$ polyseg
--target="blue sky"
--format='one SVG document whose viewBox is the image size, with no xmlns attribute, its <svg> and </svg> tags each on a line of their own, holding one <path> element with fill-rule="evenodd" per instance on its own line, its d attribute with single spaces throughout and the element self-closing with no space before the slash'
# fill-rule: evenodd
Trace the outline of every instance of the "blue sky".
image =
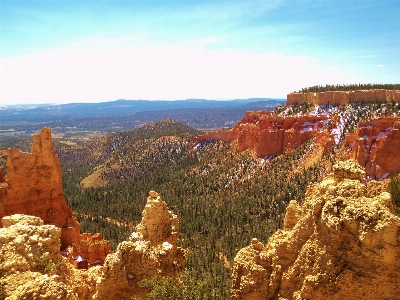
<svg viewBox="0 0 400 300">
<path fill-rule="evenodd" d="M 193 98 L 226 99 L 258 97 L 285 97 L 288 93 L 309 86 L 320 84 L 367 83 L 400 83 L 400 1 L 338 0 L 302 0 L 192 1 L 188 0 L 80 1 L 0 0 L 0 25 L 1 93 L 0 104 L 95 102 L 123 99 L 182 99 Z"/>
</svg>

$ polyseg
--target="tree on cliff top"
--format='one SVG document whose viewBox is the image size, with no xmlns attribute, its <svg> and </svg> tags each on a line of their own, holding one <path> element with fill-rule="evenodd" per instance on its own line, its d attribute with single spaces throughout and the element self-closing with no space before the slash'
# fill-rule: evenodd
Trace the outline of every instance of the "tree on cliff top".
<svg viewBox="0 0 400 300">
<path fill-rule="evenodd" d="M 299 91 L 299 92 L 303 93 L 312 92 L 318 92 L 337 91 L 341 91 L 362 90 L 380 89 L 393 90 L 400 90 L 400 84 L 362 84 L 358 84 L 332 85 L 328 85 L 328 84 L 324 86 L 320 85 L 304 88 Z"/>
</svg>

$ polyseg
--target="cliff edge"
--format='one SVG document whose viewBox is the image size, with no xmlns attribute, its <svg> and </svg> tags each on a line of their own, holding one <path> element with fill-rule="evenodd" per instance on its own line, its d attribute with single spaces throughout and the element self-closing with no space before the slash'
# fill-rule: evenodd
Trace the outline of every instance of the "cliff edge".
<svg viewBox="0 0 400 300">
<path fill-rule="evenodd" d="M 383 183 L 374 181 L 364 182 L 365 171 L 354 161 L 350 160 L 334 165 L 334 172 L 320 183 L 310 187 L 301 206 L 295 201 L 291 201 L 287 209 L 283 229 L 273 234 L 266 245 L 253 238 L 250 246 L 240 250 L 234 261 L 231 299 L 389 299 L 400 299 L 400 218 L 394 214 L 390 194 L 384 190 Z"/>
<path fill-rule="evenodd" d="M 317 105 L 340 105 L 344 106 L 353 103 L 361 102 L 368 103 L 372 103 L 376 101 L 390 102 L 392 101 L 400 104 L 400 90 L 372 89 L 370 90 L 363 90 L 341 91 L 314 92 L 300 93 L 296 92 L 288 94 L 286 104 L 288 105 L 303 104 L 305 103 Z"/>
</svg>

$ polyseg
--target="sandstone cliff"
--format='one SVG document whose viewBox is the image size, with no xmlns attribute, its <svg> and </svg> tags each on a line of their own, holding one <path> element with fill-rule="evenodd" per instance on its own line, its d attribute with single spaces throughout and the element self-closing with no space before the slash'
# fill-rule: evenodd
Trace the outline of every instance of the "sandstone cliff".
<svg viewBox="0 0 400 300">
<path fill-rule="evenodd" d="M 364 102 L 365 103 L 379 101 L 389 102 L 393 101 L 400 104 L 400 90 L 393 90 L 375 89 L 373 90 L 366 90 L 344 91 L 331 91 L 315 93 L 310 92 L 308 93 L 291 93 L 287 95 L 287 100 L 286 104 L 290 105 L 307 103 L 317 105 L 340 105 L 344 106 L 350 103 Z"/>
<path fill-rule="evenodd" d="M 251 245 L 239 251 L 234 261 L 231 299 L 389 299 L 400 299 L 400 287 L 399 283 L 400 273 L 400 218 L 393 214 L 390 194 L 384 191 L 381 183 L 374 181 L 364 182 L 365 171 L 352 160 L 334 166 L 334 172 L 319 184 L 309 187 L 302 206 L 293 200 L 287 208 L 283 230 L 277 230 L 265 246 L 254 238 Z"/>
<path fill-rule="evenodd" d="M 40 133 L 33 136 L 32 153 L 26 153 L 14 148 L 3 152 L 7 157 L 7 179 L 5 180 L 3 176 L 3 172 L 0 168 L 0 217 L 7 216 L 14 214 L 24 214 L 36 216 L 41 218 L 45 224 L 51 224 L 56 226 L 61 229 L 61 250 L 71 246 L 74 250 L 70 256 L 71 262 L 74 258 L 83 259 L 90 267 L 95 262 L 103 262 L 105 257 L 110 251 L 110 246 L 108 242 L 103 240 L 97 235 L 95 239 L 87 234 L 80 234 L 80 226 L 72 211 L 68 206 L 65 200 L 62 184 L 61 173 L 61 168 L 57 154 L 55 152 L 51 136 L 51 129 L 47 127 L 42 129 Z"/>
<path fill-rule="evenodd" d="M 62 188 L 61 167 L 51 139 L 51 129 L 47 127 L 42 129 L 38 135 L 33 135 L 32 153 L 25 153 L 15 148 L 7 150 L 7 180 L 0 187 L 0 217 L 16 214 L 25 214 L 37 216 L 43 220 L 45 224 L 51 224 L 55 225 L 61 229 L 61 246 L 63 249 L 79 239 L 80 228 L 78 223 L 70 208 L 67 206 Z"/>
<path fill-rule="evenodd" d="M 352 156 L 361 166 L 365 167 L 366 173 L 369 176 L 379 179 L 383 179 L 393 173 L 400 173 L 400 157 L 398 154 L 400 147 L 400 117 L 385 117 L 382 118 L 359 122 L 356 135 L 353 142 L 353 147 Z M 352 139 L 350 136 L 347 142 L 348 142 Z"/>
<path fill-rule="evenodd" d="M 248 111 L 243 119 L 231 129 L 211 132 L 207 133 L 196 138 L 197 143 L 215 140 L 221 140 L 227 142 L 238 140 L 238 150 L 241 151 L 248 149 L 254 149 L 256 156 L 259 157 L 273 156 L 284 153 L 290 152 L 296 149 L 312 137 L 320 137 L 324 148 L 328 148 L 333 142 L 331 138 L 326 139 L 326 125 L 329 119 L 325 116 L 278 116 L 271 112 L 257 111 Z"/>
<path fill-rule="evenodd" d="M 60 240 L 61 230 L 53 225 L 43 225 L 43 221 L 38 217 L 22 215 L 15 215 L 4 217 L 2 221 L 4 228 L 0 228 L 0 284 L 6 299 L 65 299 L 69 300 L 102 299 L 130 299 L 134 296 L 144 296 L 148 290 L 137 287 L 140 280 L 158 275 L 177 276 L 185 258 L 185 251 L 176 245 L 179 233 L 179 222 L 176 216 L 169 211 L 167 205 L 156 192 L 150 192 L 143 214 L 142 222 L 137 226 L 129 241 L 122 242 L 115 253 L 107 255 L 104 266 L 96 266 L 86 271 L 75 269 L 66 258 L 60 254 Z"/>
</svg>

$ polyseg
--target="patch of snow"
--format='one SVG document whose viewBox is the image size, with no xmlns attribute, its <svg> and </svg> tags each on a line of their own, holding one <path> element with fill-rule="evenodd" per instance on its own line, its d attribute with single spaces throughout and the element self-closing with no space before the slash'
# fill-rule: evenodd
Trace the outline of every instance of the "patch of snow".
<svg viewBox="0 0 400 300">
<path fill-rule="evenodd" d="M 91 261 L 91 265 L 96 265 L 101 264 L 104 262 L 98 259 L 96 260 L 92 262 Z"/>
<path fill-rule="evenodd" d="M 390 173 L 385 173 L 379 180 L 381 181 L 387 178 L 388 176 L 389 178 Z"/>
<path fill-rule="evenodd" d="M 73 258 L 76 262 L 88 261 L 89 260 L 85 259 L 79 255 L 77 257 Z"/>
<path fill-rule="evenodd" d="M 166 242 L 163 242 L 163 244 L 162 244 L 164 249 L 167 250 L 173 249 L 171 248 L 173 247 L 170 243 Z"/>
<path fill-rule="evenodd" d="M 306 127 L 308 128 L 303 128 L 301 131 L 302 133 L 310 131 L 312 131 L 314 130 L 310 127 Z"/>
<path fill-rule="evenodd" d="M 380 134 L 376 136 L 372 137 L 375 138 L 386 138 L 387 137 L 385 132 L 380 132 Z"/>
</svg>

